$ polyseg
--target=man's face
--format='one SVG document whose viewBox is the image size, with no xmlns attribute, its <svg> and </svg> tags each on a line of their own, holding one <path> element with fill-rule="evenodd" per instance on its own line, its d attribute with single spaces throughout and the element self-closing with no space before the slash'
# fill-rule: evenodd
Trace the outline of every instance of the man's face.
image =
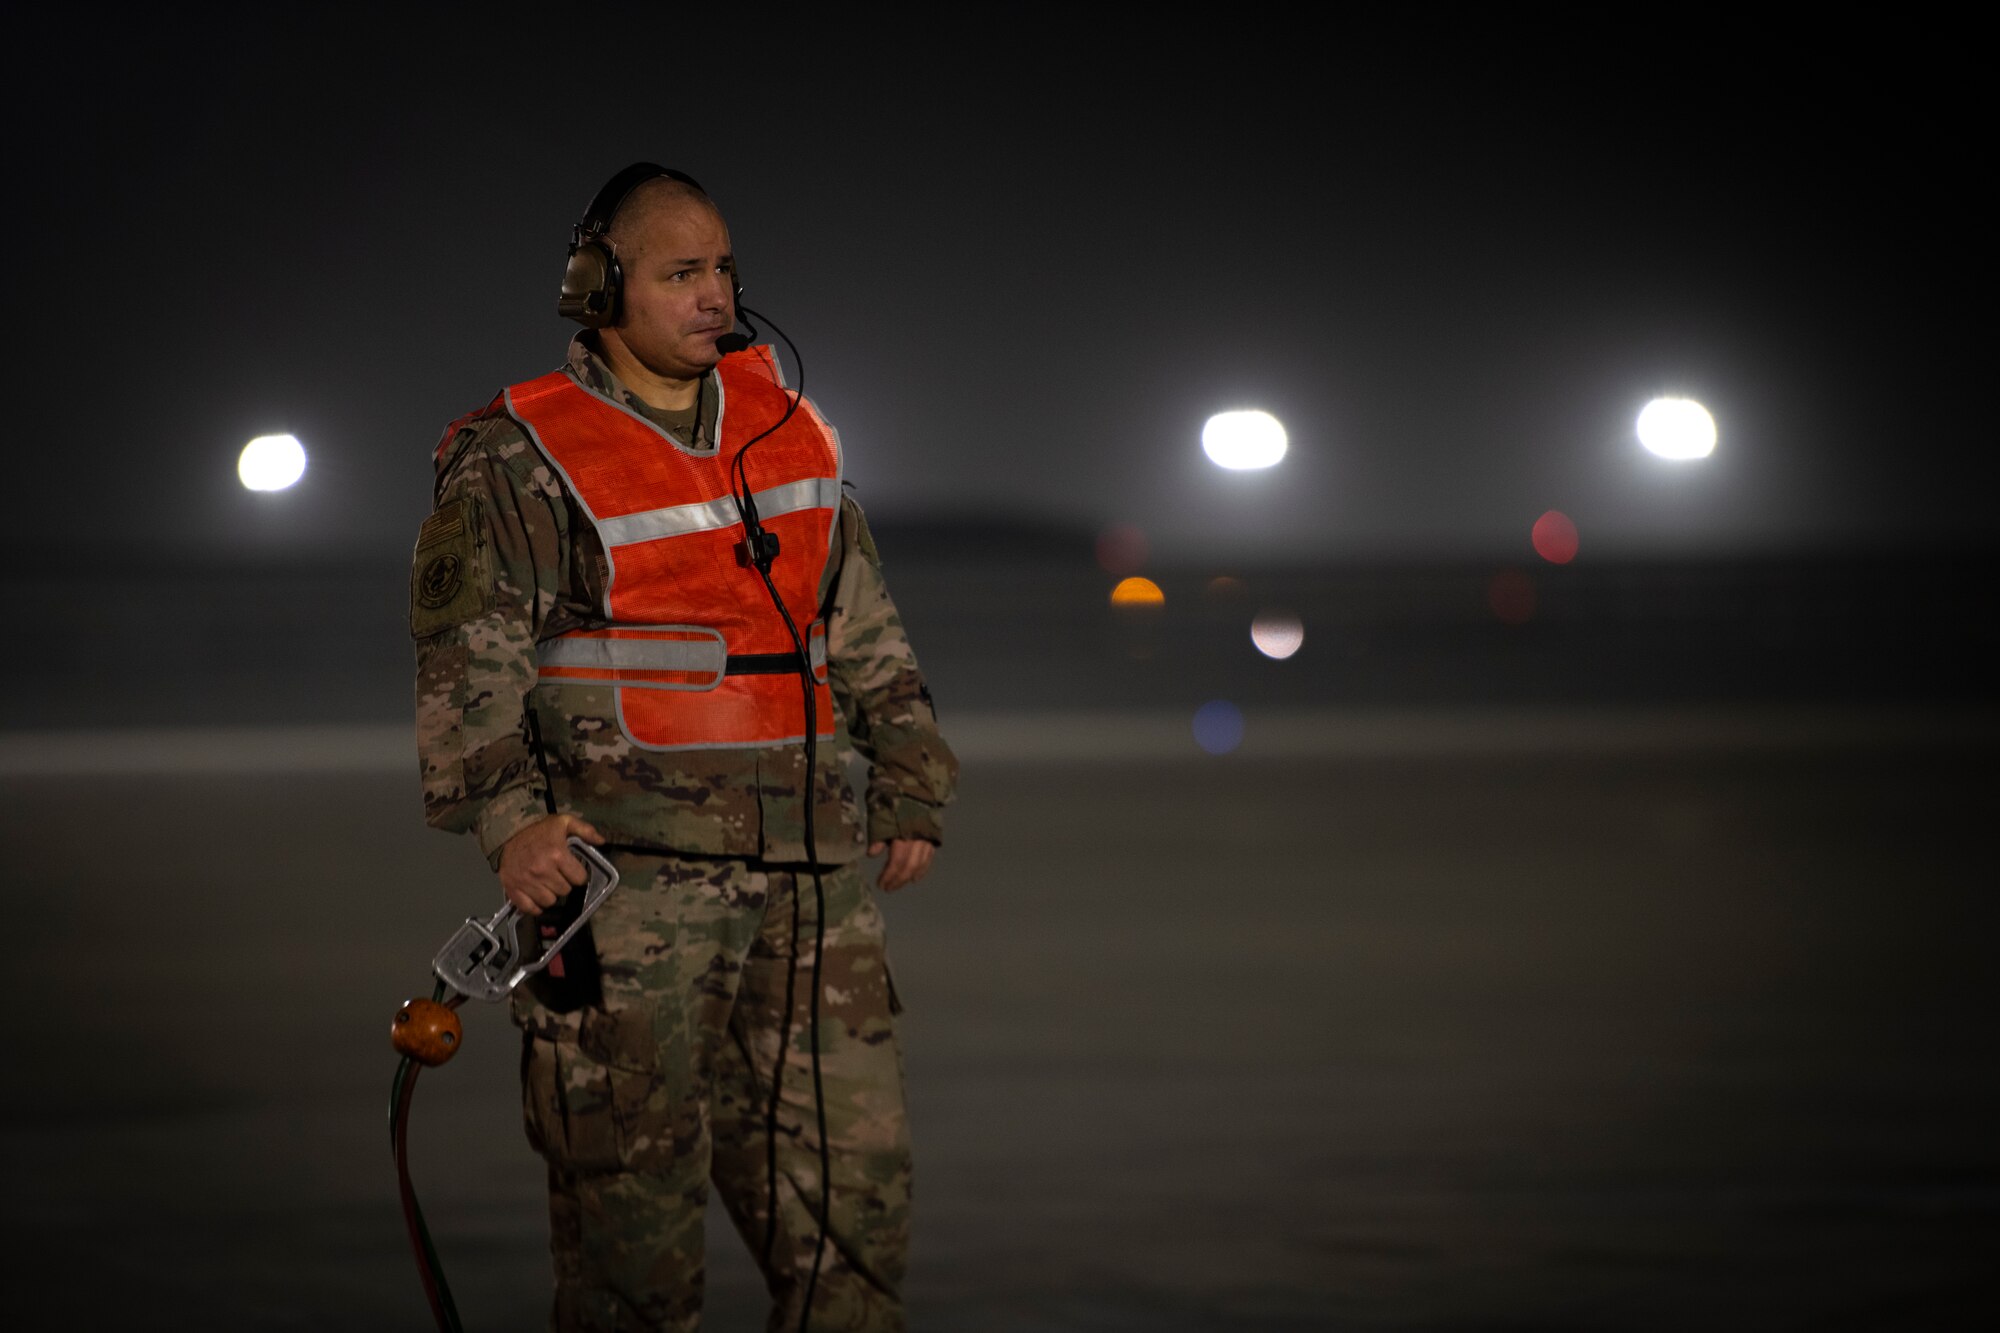
<svg viewBox="0 0 2000 1333">
<path fill-rule="evenodd" d="M 713 207 L 696 200 L 676 200 L 647 214 L 636 244 L 621 251 L 622 295 L 619 317 L 606 331 L 617 336 L 631 356 L 652 373 L 666 379 L 689 380 L 704 374 L 721 359 L 714 342 L 734 327 L 734 264 L 727 227 Z"/>
</svg>

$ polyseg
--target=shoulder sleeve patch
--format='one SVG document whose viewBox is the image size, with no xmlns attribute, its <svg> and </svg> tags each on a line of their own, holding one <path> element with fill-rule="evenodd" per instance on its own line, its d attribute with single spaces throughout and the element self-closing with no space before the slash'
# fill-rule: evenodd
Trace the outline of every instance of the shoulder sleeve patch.
<svg viewBox="0 0 2000 1333">
<path fill-rule="evenodd" d="M 485 545 L 477 497 L 465 496 L 438 509 L 422 524 L 413 558 L 410 591 L 410 628 L 413 638 L 423 639 L 488 612 L 496 604 L 491 579 L 485 567 Z"/>
</svg>

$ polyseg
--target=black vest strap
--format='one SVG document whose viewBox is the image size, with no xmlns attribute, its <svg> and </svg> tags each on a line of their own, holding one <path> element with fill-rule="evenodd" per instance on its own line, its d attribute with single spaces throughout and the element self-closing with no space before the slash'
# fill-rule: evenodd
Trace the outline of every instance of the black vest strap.
<svg viewBox="0 0 2000 1333">
<path fill-rule="evenodd" d="M 795 652 L 760 654 L 732 654 L 727 657 L 726 674 L 731 675 L 796 674 L 801 670 L 802 664 L 799 654 Z"/>
</svg>

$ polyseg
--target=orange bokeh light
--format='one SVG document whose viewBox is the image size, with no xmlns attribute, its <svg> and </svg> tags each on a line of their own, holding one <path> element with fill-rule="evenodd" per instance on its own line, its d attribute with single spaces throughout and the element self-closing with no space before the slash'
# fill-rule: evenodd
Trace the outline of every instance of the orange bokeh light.
<svg viewBox="0 0 2000 1333">
<path fill-rule="evenodd" d="M 1579 542 L 1577 530 L 1572 520 L 1560 511 L 1550 510 L 1541 515 L 1533 525 L 1531 539 L 1535 550 L 1544 559 L 1553 564 L 1566 564 L 1571 562 L 1577 554 Z"/>
<path fill-rule="evenodd" d="M 1164 592 L 1150 579 L 1135 576 L 1122 579 L 1112 590 L 1110 601 L 1115 606 L 1164 605 Z"/>
</svg>

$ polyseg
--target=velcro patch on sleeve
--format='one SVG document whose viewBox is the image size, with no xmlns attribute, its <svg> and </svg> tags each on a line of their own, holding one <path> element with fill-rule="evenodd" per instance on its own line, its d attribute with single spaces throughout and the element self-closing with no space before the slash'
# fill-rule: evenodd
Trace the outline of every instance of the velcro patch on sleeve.
<svg viewBox="0 0 2000 1333">
<path fill-rule="evenodd" d="M 410 590 L 410 626 L 412 637 L 422 639 L 487 613 L 495 604 L 494 588 L 483 558 L 485 549 L 476 497 L 467 496 L 441 507 L 426 520 L 420 530 L 413 559 Z"/>
</svg>

